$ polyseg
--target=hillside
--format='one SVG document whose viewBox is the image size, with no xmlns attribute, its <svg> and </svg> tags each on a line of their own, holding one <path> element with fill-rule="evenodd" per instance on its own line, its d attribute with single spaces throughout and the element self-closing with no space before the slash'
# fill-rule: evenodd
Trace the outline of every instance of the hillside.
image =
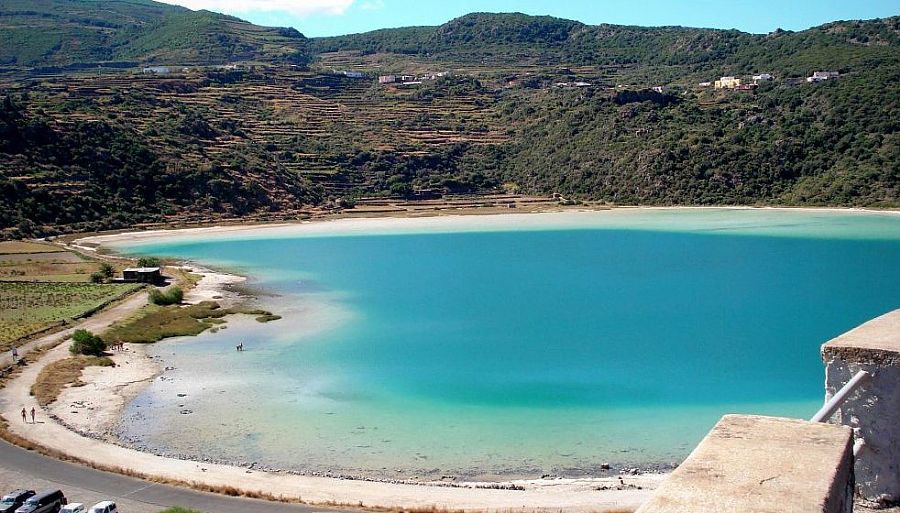
<svg viewBox="0 0 900 513">
<path fill-rule="evenodd" d="M 76 58 L 185 64 L 189 69 L 162 76 L 144 75 L 139 68 L 85 72 L 50 73 L 13 65 L 0 75 L 0 229 L 7 236 L 190 221 L 298 218 L 317 211 L 447 196 L 521 193 L 614 204 L 687 205 L 731 204 L 900 207 L 900 18 L 836 22 L 800 32 L 779 31 L 766 35 L 706 29 L 591 26 L 572 21 L 521 15 L 472 14 L 437 27 L 418 27 L 308 40 L 290 30 L 260 28 L 230 17 L 181 9 L 145 1 L 103 1 L 108 11 L 76 14 L 70 6 L 91 4 L 90 0 L 47 0 L 38 4 L 49 15 L 88 18 L 104 39 L 94 48 L 40 54 L 39 62 L 76 63 Z M 777 77 L 751 90 L 717 90 L 697 85 L 725 75 L 749 76 L 763 71 Z M 417 75 L 413 84 L 378 84 L 378 74 Z M 806 83 L 805 76 L 828 69 L 841 75 L 821 83 Z M 308 68 L 282 65 L 300 55 L 312 58 Z M 40 15 L 14 15 L 43 20 L 56 30 L 62 25 Z M 216 64 L 239 61 L 237 70 L 223 71 Z"/>
<path fill-rule="evenodd" d="M 237 60 L 282 61 L 304 64 L 308 61 L 305 38 L 295 30 L 260 27 L 232 17 L 205 11 L 192 11 L 181 7 L 145 0 L 4 0 L 0 6 L 0 65 L 38 67 L 105 64 L 116 65 L 157 63 L 176 64 L 223 64 Z"/>
</svg>

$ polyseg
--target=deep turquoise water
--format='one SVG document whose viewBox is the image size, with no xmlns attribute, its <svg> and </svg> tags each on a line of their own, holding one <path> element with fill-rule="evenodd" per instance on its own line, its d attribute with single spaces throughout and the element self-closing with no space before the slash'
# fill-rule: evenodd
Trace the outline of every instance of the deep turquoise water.
<svg viewBox="0 0 900 513">
<path fill-rule="evenodd" d="M 176 369 L 167 373 L 129 407 L 121 435 L 157 451 L 316 471 L 393 475 L 588 472 L 601 463 L 641 464 L 680 461 L 723 413 L 739 412 L 810 417 L 822 403 L 824 375 L 818 347 L 827 340 L 875 316 L 900 307 L 900 216 L 727 211 L 633 213 L 608 222 L 601 212 L 545 225 L 496 224 L 480 232 L 477 227 L 379 231 L 376 235 L 322 231 L 170 240 L 127 247 L 130 252 L 173 256 L 237 270 L 252 277 L 252 283 L 271 294 L 260 301 L 286 318 L 265 326 L 246 319 L 231 322 L 227 331 L 158 344 L 152 351 Z M 243 340 L 248 350 L 238 355 L 232 348 Z"/>
</svg>

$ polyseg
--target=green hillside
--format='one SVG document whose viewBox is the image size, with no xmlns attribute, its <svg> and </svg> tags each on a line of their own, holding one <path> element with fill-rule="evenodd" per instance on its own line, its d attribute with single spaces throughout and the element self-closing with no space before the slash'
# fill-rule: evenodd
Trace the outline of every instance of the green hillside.
<svg viewBox="0 0 900 513">
<path fill-rule="evenodd" d="M 437 27 L 414 27 L 308 40 L 294 30 L 259 27 L 231 17 L 145 1 L 13 0 L 0 4 L 0 36 L 3 40 L 0 84 L 0 235 L 7 237 L 133 226 L 142 223 L 208 222 L 225 219 L 291 219 L 353 206 L 394 208 L 396 202 L 473 194 L 472 203 L 496 194 L 521 193 L 611 204 L 700 205 L 727 204 L 900 207 L 900 18 L 836 22 L 799 32 L 777 31 L 767 35 L 678 27 L 591 26 L 573 21 L 513 14 L 471 14 Z M 776 76 L 753 90 L 719 90 L 699 84 L 732 74 L 747 81 L 758 72 Z M 86 73 L 29 68 L 101 62 L 134 63 L 117 70 Z M 189 70 L 161 76 L 140 73 L 145 63 L 184 64 Z M 414 75 L 414 84 L 378 84 L 378 75 Z M 841 76 L 816 84 L 804 80 L 815 71 L 837 71 Z M 238 69 L 221 71 L 216 64 L 240 61 Z"/>
<path fill-rule="evenodd" d="M 33 67 L 122 62 L 188 64 L 221 64 L 237 60 L 282 61 L 304 64 L 308 61 L 305 39 L 297 30 L 259 27 L 235 18 L 206 11 L 192 11 L 181 7 L 144 0 L 6 0 L 0 4 L 0 65 Z"/>
</svg>

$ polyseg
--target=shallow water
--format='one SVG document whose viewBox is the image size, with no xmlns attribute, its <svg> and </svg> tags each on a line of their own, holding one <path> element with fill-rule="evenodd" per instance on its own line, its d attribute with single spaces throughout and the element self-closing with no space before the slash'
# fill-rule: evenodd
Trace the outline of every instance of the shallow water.
<svg viewBox="0 0 900 513">
<path fill-rule="evenodd" d="M 576 473 L 594 471 L 599 463 L 632 464 L 668 463 L 682 459 L 722 414 L 736 412 L 809 417 L 823 401 L 823 372 L 818 346 L 832 337 L 900 305 L 900 220 L 899 216 L 744 210 L 703 210 L 521 216 L 420 225 L 415 222 L 373 226 L 374 236 L 337 225 L 211 238 L 176 238 L 127 247 L 130 252 L 174 256 L 240 271 L 270 294 L 259 301 L 286 319 L 263 325 L 249 319 L 230 320 L 227 330 L 157 344 L 151 352 L 176 369 L 166 373 L 128 407 L 120 436 L 154 451 L 309 471 L 330 471 L 381 476 Z M 234 352 L 237 342 L 245 342 L 246 352 Z"/>
</svg>

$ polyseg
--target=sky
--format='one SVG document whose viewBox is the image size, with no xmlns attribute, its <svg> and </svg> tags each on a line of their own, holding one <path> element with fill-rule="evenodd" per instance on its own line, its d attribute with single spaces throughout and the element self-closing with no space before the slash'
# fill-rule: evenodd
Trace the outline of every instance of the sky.
<svg viewBox="0 0 900 513">
<path fill-rule="evenodd" d="M 649 26 L 672 25 L 728 29 L 735 28 L 746 32 L 767 33 L 779 28 L 787 30 L 801 30 L 835 20 L 866 19 L 900 15 L 900 0 L 162 0 L 194 9 L 207 9 L 237 16 L 260 25 L 293 27 L 309 37 L 327 36 L 363 32 L 377 29 L 419 25 L 439 25 L 456 17 L 473 12 L 522 12 L 535 15 L 550 15 L 595 24 L 605 23 Z"/>
</svg>

